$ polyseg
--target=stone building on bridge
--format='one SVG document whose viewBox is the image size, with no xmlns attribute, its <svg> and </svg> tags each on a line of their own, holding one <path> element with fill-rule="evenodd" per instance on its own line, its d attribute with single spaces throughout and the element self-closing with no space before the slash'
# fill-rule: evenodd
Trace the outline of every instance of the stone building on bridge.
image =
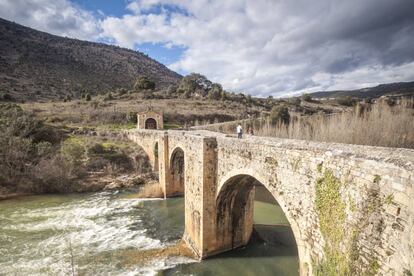
<svg viewBox="0 0 414 276">
<path fill-rule="evenodd" d="M 163 129 L 163 115 L 164 114 L 150 110 L 146 111 L 137 113 L 137 129 Z"/>
</svg>

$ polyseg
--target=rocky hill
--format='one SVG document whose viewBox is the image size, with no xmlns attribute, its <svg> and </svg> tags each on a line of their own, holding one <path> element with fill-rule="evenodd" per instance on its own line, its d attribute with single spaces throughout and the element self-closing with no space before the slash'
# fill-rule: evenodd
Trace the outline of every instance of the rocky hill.
<svg viewBox="0 0 414 276">
<path fill-rule="evenodd" d="M 339 98 L 348 96 L 358 98 L 377 98 L 386 95 L 407 95 L 414 96 L 414 82 L 401 82 L 397 83 L 382 84 L 374 87 L 365 88 L 354 90 L 329 91 L 317 92 L 310 94 L 312 98 Z"/>
<path fill-rule="evenodd" d="M 65 38 L 38 31 L 0 18 L 0 94 L 7 94 L 16 99 L 29 101 L 35 100 L 58 99 L 70 94 L 76 97 L 86 91 L 94 95 L 118 88 L 131 88 L 135 79 L 144 75 L 154 81 L 159 89 L 179 82 L 181 76 L 158 62 L 139 52 L 114 46 Z"/>
</svg>

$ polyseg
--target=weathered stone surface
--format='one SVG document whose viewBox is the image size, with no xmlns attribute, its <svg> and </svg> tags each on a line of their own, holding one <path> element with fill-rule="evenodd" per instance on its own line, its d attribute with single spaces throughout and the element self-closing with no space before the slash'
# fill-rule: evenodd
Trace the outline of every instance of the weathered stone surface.
<svg viewBox="0 0 414 276">
<path fill-rule="evenodd" d="M 260 183 L 268 189 L 279 203 L 291 225 L 297 244 L 300 262 L 301 275 L 313 274 L 313 267 L 319 262 L 328 257 L 325 252 L 326 238 L 322 235 L 320 221 L 315 203 L 317 182 L 328 172 L 341 182 L 340 198 L 344 205 L 345 214 L 343 227 L 351 232 L 344 237 L 339 249 L 346 253 L 347 245 L 352 244 L 353 255 L 357 251 L 354 262 L 355 273 L 369 272 L 381 275 L 402 275 L 408 271 L 414 274 L 414 212 L 413 189 L 414 150 L 312 142 L 297 140 L 257 137 L 238 139 L 221 134 L 205 131 L 168 131 L 134 130 L 127 132 L 128 137 L 142 146 L 147 153 L 155 169 L 159 169 L 159 177 L 166 197 L 171 196 L 177 189 L 172 178 L 174 174 L 171 170 L 175 152 L 179 149 L 184 153 L 185 233 L 183 237 L 201 259 L 236 247 L 247 243 L 251 234 L 254 185 Z M 156 143 L 159 145 L 157 155 L 153 150 Z"/>
</svg>

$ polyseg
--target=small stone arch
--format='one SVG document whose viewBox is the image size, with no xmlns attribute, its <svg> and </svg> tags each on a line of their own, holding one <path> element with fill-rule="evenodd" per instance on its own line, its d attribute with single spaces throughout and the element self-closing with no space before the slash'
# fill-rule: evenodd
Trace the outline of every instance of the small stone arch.
<svg viewBox="0 0 414 276">
<path fill-rule="evenodd" d="M 170 185 L 169 189 L 172 196 L 179 196 L 184 194 L 185 188 L 185 159 L 184 152 L 181 147 L 176 147 L 173 151 L 171 155 L 170 162 L 170 168 L 171 178 Z"/>
<path fill-rule="evenodd" d="M 304 245 L 298 225 L 294 218 L 290 217 L 283 200 L 283 195 L 275 194 L 269 187 L 268 183 L 253 171 L 248 174 L 239 171 L 237 172 L 230 172 L 220 183 L 216 195 L 216 236 L 221 248 L 217 248 L 217 251 L 228 251 L 247 244 L 252 232 L 253 224 L 254 186 L 260 185 L 266 188 L 281 207 L 289 223 L 292 230 L 298 252 L 300 275 L 308 275 L 311 269 L 311 265 L 308 260 L 306 249 Z"/>
<path fill-rule="evenodd" d="M 147 118 L 145 121 L 145 129 L 157 129 L 157 121 L 155 119 L 150 117 L 151 118 Z"/>
</svg>

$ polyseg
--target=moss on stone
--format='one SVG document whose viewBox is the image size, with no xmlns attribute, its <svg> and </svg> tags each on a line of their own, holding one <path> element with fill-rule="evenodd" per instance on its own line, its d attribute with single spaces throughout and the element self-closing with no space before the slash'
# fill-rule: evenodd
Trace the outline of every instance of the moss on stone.
<svg viewBox="0 0 414 276">
<path fill-rule="evenodd" d="M 298 172 L 297 171 L 299 167 L 300 162 L 300 158 L 299 157 L 297 158 L 293 161 L 291 163 L 292 168 L 294 172 Z"/>
<path fill-rule="evenodd" d="M 346 214 L 345 210 L 346 206 L 340 195 L 341 183 L 338 178 L 336 178 L 330 170 L 326 170 L 323 176 L 317 180 L 316 191 L 316 196 L 315 203 L 319 219 L 321 232 L 324 238 L 325 242 L 324 250 L 325 256 L 324 260 L 317 265 L 315 274 L 320 275 L 350 275 L 349 252 L 344 252 L 341 249 L 342 242 L 345 240 L 346 232 L 345 222 Z"/>
<path fill-rule="evenodd" d="M 317 167 L 317 171 L 320 173 L 322 173 L 323 166 L 323 162 L 322 162 L 318 164 Z"/>
<path fill-rule="evenodd" d="M 377 258 L 374 258 L 369 264 L 369 268 L 366 274 L 369 275 L 375 275 L 377 274 L 380 267 L 379 263 Z"/>
<path fill-rule="evenodd" d="M 385 197 L 384 202 L 384 204 L 392 204 L 392 203 L 394 199 L 394 195 L 393 194 L 389 194 Z"/>
<path fill-rule="evenodd" d="M 381 179 L 382 178 L 378 175 L 375 175 L 373 181 L 373 183 L 378 184 Z"/>
</svg>

